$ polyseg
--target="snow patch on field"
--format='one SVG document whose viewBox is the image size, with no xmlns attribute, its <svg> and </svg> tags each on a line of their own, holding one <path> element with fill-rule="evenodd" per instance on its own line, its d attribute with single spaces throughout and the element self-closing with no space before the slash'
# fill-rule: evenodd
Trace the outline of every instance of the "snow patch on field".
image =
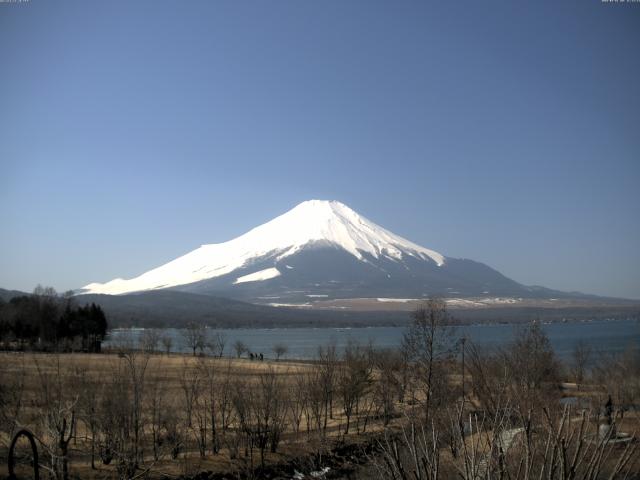
<svg viewBox="0 0 640 480">
<path fill-rule="evenodd" d="M 307 307 L 311 307 L 314 306 L 308 303 L 301 304 L 281 303 L 268 303 L 267 305 L 274 307 L 302 307 L 302 308 Z"/>
<path fill-rule="evenodd" d="M 455 298 L 445 300 L 448 306 L 463 307 L 480 307 L 485 306 L 485 304 L 477 301 L 467 299 Z"/>
<path fill-rule="evenodd" d="M 452 298 L 446 299 L 447 305 L 457 307 L 484 307 L 496 305 L 507 305 L 520 303 L 524 300 L 522 298 L 504 297 L 487 297 L 485 298 L 473 298 L 469 299 L 461 298 Z"/>
<path fill-rule="evenodd" d="M 446 298 L 445 301 L 448 306 L 463 308 L 470 308 L 485 307 L 495 305 L 502 305 L 522 303 L 523 299 L 522 298 L 502 297 L 484 297 L 482 298 Z M 426 299 L 410 298 L 376 298 L 377 302 L 386 303 L 406 303 L 423 301 Z"/>
<path fill-rule="evenodd" d="M 420 300 L 419 299 L 407 298 L 379 298 L 375 299 L 379 302 L 386 303 L 406 303 L 416 301 Z"/>
<path fill-rule="evenodd" d="M 482 302 L 488 304 L 514 304 L 522 302 L 523 300 L 522 298 L 504 297 L 497 297 L 493 298 L 483 298 L 479 300 Z"/>
</svg>

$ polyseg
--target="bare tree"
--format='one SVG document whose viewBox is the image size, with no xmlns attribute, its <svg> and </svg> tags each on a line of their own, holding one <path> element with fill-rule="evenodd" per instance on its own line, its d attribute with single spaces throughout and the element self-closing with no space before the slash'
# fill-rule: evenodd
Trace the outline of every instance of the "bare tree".
<svg viewBox="0 0 640 480">
<path fill-rule="evenodd" d="M 171 352 L 172 344 L 173 342 L 172 337 L 168 335 L 164 335 L 161 339 L 161 342 L 163 346 L 165 352 L 168 356 Z"/>
<path fill-rule="evenodd" d="M 579 387 L 584 380 L 592 352 L 591 347 L 585 342 L 582 340 L 575 344 L 572 354 L 572 362 L 571 367 L 574 378 Z"/>
<path fill-rule="evenodd" d="M 78 411 L 78 419 L 84 423 L 87 432 L 90 436 L 90 448 L 91 468 L 96 469 L 95 465 L 96 449 L 96 441 L 99 434 L 100 419 L 99 416 L 99 401 L 102 395 L 103 383 L 101 379 L 92 377 L 87 372 L 81 372 L 79 380 L 80 390 L 82 393 L 79 398 Z"/>
<path fill-rule="evenodd" d="M 318 378 L 325 405 L 324 406 L 324 420 L 323 431 L 327 428 L 328 419 L 333 418 L 333 404 L 336 380 L 336 374 L 338 362 L 338 358 L 336 345 L 333 341 L 325 347 L 319 347 L 318 352 L 319 378 Z"/>
<path fill-rule="evenodd" d="M 283 382 L 274 370 L 270 369 L 259 375 L 257 385 L 248 385 L 244 382 L 236 381 L 233 388 L 233 403 L 240 426 L 245 435 L 251 466 L 253 462 L 253 448 L 257 446 L 260 456 L 260 464 L 264 468 L 265 452 L 268 447 L 271 452 L 275 453 L 279 444 L 281 436 L 285 426 L 287 407 Z"/>
<path fill-rule="evenodd" d="M 541 409 L 535 408 L 544 405 L 553 406 L 559 398 L 559 364 L 549 340 L 538 321 L 529 325 L 519 328 L 511 345 L 504 353 L 509 374 L 509 381 L 508 385 L 513 403 L 522 419 L 529 416 L 530 412 L 539 413 Z"/>
<path fill-rule="evenodd" d="M 346 418 L 345 435 L 349 433 L 349 429 L 352 416 L 358 409 L 361 399 L 367 394 L 370 387 L 373 382 L 371 366 L 368 355 L 355 343 L 351 342 L 346 346 L 343 362 L 339 365 L 337 379 L 338 392 L 339 392 L 342 400 L 343 410 Z"/>
<path fill-rule="evenodd" d="M 234 343 L 233 347 L 236 354 L 237 358 L 241 358 L 242 354 L 248 351 L 248 349 L 244 342 L 238 340 Z"/>
<path fill-rule="evenodd" d="M 303 415 L 307 408 L 308 397 L 306 387 L 306 379 L 304 374 L 300 373 L 294 376 L 293 383 L 290 387 L 289 396 L 289 407 L 291 415 L 292 425 L 297 438 L 299 433 Z"/>
<path fill-rule="evenodd" d="M 222 441 L 228 448 L 232 458 L 236 457 L 238 448 L 237 437 L 230 438 L 229 432 L 234 422 L 233 397 L 233 376 L 231 360 L 229 359 L 225 368 L 221 373 L 221 377 L 218 382 L 216 400 L 216 410 L 218 415 L 220 428 L 219 430 L 222 437 Z"/>
<path fill-rule="evenodd" d="M 142 334 L 140 338 L 140 346 L 142 350 L 148 353 L 154 353 L 157 349 L 158 345 L 160 341 L 160 332 L 156 329 L 145 329 Z"/>
<path fill-rule="evenodd" d="M 11 369 L 4 367 L 0 369 L 0 432 L 5 434 L 0 436 L 0 446 L 4 443 L 6 439 L 11 439 L 18 426 L 22 424 L 22 416 L 24 409 L 25 397 L 24 399 L 26 377 L 25 358 L 22 356 L 19 366 Z M 8 449 L 9 445 L 3 445 Z"/>
<path fill-rule="evenodd" d="M 103 378 L 104 386 L 103 394 L 100 400 L 98 418 L 100 434 L 99 453 L 103 464 L 108 465 L 117 457 L 117 461 L 120 462 L 121 455 L 130 431 L 130 421 L 131 397 L 126 378 L 120 364 L 116 363 L 108 374 Z"/>
<path fill-rule="evenodd" d="M 164 418 L 163 425 L 165 432 L 163 443 L 166 442 L 172 459 L 177 459 L 179 454 L 185 447 L 185 436 L 182 422 L 179 416 L 180 405 L 172 401 L 163 414 Z"/>
<path fill-rule="evenodd" d="M 149 427 L 154 461 L 159 460 L 161 453 L 160 447 L 164 444 L 164 437 L 163 432 L 166 428 L 166 414 L 170 409 L 166 404 L 166 386 L 164 377 L 160 373 L 161 367 L 154 372 L 155 374 L 149 379 L 148 386 L 148 393 L 146 396 L 145 408 L 149 417 Z"/>
<path fill-rule="evenodd" d="M 269 368 L 266 372 L 260 374 L 258 391 L 257 416 L 260 429 L 266 433 L 266 442 L 260 442 L 261 454 L 261 462 L 264 466 L 264 448 L 268 444 L 271 452 L 275 453 L 286 425 L 286 420 L 287 404 L 285 400 L 285 387 L 281 378 L 273 369 Z"/>
<path fill-rule="evenodd" d="M 186 414 L 186 426 L 190 428 L 192 427 L 192 420 L 195 403 L 201 387 L 201 370 L 193 366 L 185 358 L 183 365 L 179 381 L 183 395 L 184 405 L 184 410 Z"/>
<path fill-rule="evenodd" d="M 612 402 L 620 408 L 620 412 L 623 416 L 627 406 L 640 403 L 640 349 L 636 346 L 632 344 L 627 347 L 624 352 L 613 354 L 601 354 L 594 366 L 593 373 L 595 382 L 604 386 L 602 397 L 606 398 L 611 395 Z"/>
<path fill-rule="evenodd" d="M 276 361 L 279 361 L 280 357 L 284 355 L 288 352 L 288 347 L 283 343 L 276 343 L 273 347 L 273 351 L 276 356 Z"/>
<path fill-rule="evenodd" d="M 48 469 L 55 480 L 67 480 L 69 476 L 69 444 L 73 438 L 77 416 L 77 406 L 79 397 L 77 377 L 78 370 L 64 371 L 58 355 L 56 355 L 51 365 L 43 365 L 34 355 L 33 360 L 36 366 L 38 373 L 40 395 L 38 408 L 41 415 L 40 419 L 43 433 L 40 443 L 44 446 L 50 458 L 50 465 Z"/>
<path fill-rule="evenodd" d="M 466 366 L 470 374 L 472 392 L 484 409 L 494 416 L 499 413 L 499 409 L 503 407 L 505 394 L 507 391 L 512 380 L 506 356 L 503 352 L 482 350 L 470 341 L 467 346 Z"/>
<path fill-rule="evenodd" d="M 219 427 L 218 398 L 219 381 L 217 373 L 216 363 L 208 359 L 200 359 L 199 366 L 202 382 L 202 396 L 203 408 L 208 416 L 208 422 L 211 433 L 211 439 L 210 443 L 212 452 L 216 455 L 220 449 Z"/>
<path fill-rule="evenodd" d="M 513 424 L 507 408 L 502 408 L 492 415 L 470 414 L 465 422 L 468 432 L 458 429 L 456 425 L 459 414 L 453 411 L 450 417 L 456 441 L 460 446 L 459 454 L 443 463 L 439 443 L 443 432 L 433 423 L 428 427 L 410 420 L 398 436 L 387 430 L 384 438 L 379 444 L 382 454 L 371 458 L 377 469 L 378 478 L 400 480 L 460 478 L 464 480 L 493 479 L 517 479 L 530 480 L 543 478 L 553 480 L 635 478 L 629 475 L 636 473 L 640 459 L 637 454 L 638 446 L 631 437 L 625 445 L 617 446 L 612 440 L 613 427 L 603 435 L 598 433 L 597 425 L 589 424 L 587 411 L 578 417 L 567 407 L 557 416 L 551 414 L 544 406 L 535 429 L 529 429 L 527 422 Z"/>
<path fill-rule="evenodd" d="M 249 457 L 250 466 L 250 470 L 253 470 L 253 450 L 257 441 L 255 436 L 261 433 L 257 428 L 257 422 L 254 416 L 256 411 L 254 407 L 256 402 L 255 395 L 255 388 L 245 382 L 241 382 L 238 378 L 234 378 L 231 386 L 232 394 L 231 398 L 239 429 L 244 437 L 245 447 L 245 457 Z"/>
<path fill-rule="evenodd" d="M 225 334 L 221 332 L 216 332 L 214 336 L 207 341 L 207 347 L 211 355 L 215 357 L 222 358 L 226 344 L 227 340 Z"/>
<path fill-rule="evenodd" d="M 389 349 L 377 351 L 374 360 L 374 364 L 379 376 L 378 380 L 374 383 L 374 397 L 379 407 L 382 411 L 385 427 L 389 423 L 395 413 L 395 403 L 396 399 L 402 400 L 403 396 L 403 386 L 402 379 L 407 368 L 400 353 L 396 350 Z"/>
<path fill-rule="evenodd" d="M 307 434 L 315 430 L 323 439 L 326 432 L 326 421 L 328 404 L 327 397 L 327 388 L 326 381 L 327 377 L 322 367 L 316 364 L 304 374 L 304 388 L 306 392 L 306 412 Z"/>
<path fill-rule="evenodd" d="M 150 356 L 147 354 L 139 354 L 136 350 L 132 350 L 125 352 L 121 352 L 120 357 L 125 366 L 124 370 L 127 376 L 131 393 L 131 423 L 133 438 L 128 451 L 123 451 L 121 459 L 124 469 L 128 473 L 135 470 L 138 466 L 141 457 L 140 453 L 141 447 L 141 439 L 144 429 L 143 406 L 145 382 L 145 378 Z"/>
<path fill-rule="evenodd" d="M 206 330 L 204 325 L 199 323 L 189 322 L 181 332 L 185 343 L 188 348 L 192 350 L 193 356 L 196 356 L 196 352 L 200 350 L 201 354 L 205 347 L 206 341 Z"/>
<path fill-rule="evenodd" d="M 113 364 L 109 375 L 102 378 L 105 384 L 101 401 L 99 418 L 102 441 L 100 447 L 100 454 L 104 463 L 108 464 L 115 458 L 119 478 L 127 479 L 133 477 L 142 461 L 142 447 L 147 417 L 144 415 L 146 378 L 150 355 L 132 348 L 130 342 L 124 340 L 118 353 L 118 361 Z"/>
<path fill-rule="evenodd" d="M 403 339 L 403 347 L 412 364 L 416 382 L 423 387 L 423 407 L 425 422 L 429 421 L 430 410 L 434 401 L 441 401 L 445 392 L 446 386 L 443 382 L 445 376 L 442 370 L 444 361 L 452 358 L 452 340 L 453 330 L 451 326 L 453 322 L 447 311 L 446 304 L 443 299 L 431 298 L 416 308 L 412 315 L 413 321 Z"/>
<path fill-rule="evenodd" d="M 203 358 L 197 367 L 201 372 L 201 378 L 196 392 L 193 410 L 194 416 L 196 421 L 193 428 L 197 442 L 198 450 L 201 458 L 205 457 L 207 448 L 210 422 L 211 418 L 210 397 L 207 390 L 207 377 L 208 370 Z"/>
</svg>

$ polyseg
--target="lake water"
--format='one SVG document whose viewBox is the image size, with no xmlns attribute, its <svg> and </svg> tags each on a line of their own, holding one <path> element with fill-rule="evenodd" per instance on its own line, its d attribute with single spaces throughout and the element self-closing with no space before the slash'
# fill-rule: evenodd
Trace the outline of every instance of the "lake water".
<svg viewBox="0 0 640 480">
<path fill-rule="evenodd" d="M 406 330 L 402 327 L 369 327 L 367 328 L 285 328 L 263 329 L 213 329 L 209 332 L 222 332 L 226 337 L 225 355 L 232 355 L 232 344 L 239 339 L 246 344 L 252 352 L 262 353 L 268 358 L 273 357 L 272 348 L 276 343 L 285 343 L 288 347 L 287 358 L 308 359 L 315 356 L 319 347 L 335 342 L 339 350 L 351 339 L 363 344 L 371 342 L 378 348 L 389 348 L 398 347 Z M 640 348 L 640 320 L 617 320 L 615 321 L 600 321 L 544 324 L 543 329 L 547 334 L 554 349 L 560 358 L 568 358 L 577 342 L 583 341 L 592 347 L 594 352 L 611 353 L 623 352 L 628 346 L 635 344 Z M 500 325 L 476 325 L 457 327 L 454 332 L 454 338 L 465 336 L 478 345 L 486 347 L 504 346 L 511 341 L 518 327 L 513 325 L 498 324 Z M 143 333 L 143 329 L 115 329 L 110 332 L 104 344 L 105 347 L 116 345 L 123 337 L 130 337 L 134 342 Z M 163 329 L 162 334 L 172 336 L 172 351 L 188 352 L 180 329 Z"/>
</svg>

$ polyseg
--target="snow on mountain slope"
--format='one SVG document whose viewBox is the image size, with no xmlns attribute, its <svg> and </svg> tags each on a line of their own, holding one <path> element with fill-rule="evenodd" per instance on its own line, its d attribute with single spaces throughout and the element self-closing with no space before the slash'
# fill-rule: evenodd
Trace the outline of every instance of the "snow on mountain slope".
<svg viewBox="0 0 640 480">
<path fill-rule="evenodd" d="M 166 288 L 188 284 L 225 275 L 269 254 L 275 254 L 277 261 L 293 255 L 306 246 L 319 242 L 332 244 L 343 249 L 359 260 L 367 262 L 363 254 L 368 254 L 376 258 L 385 257 L 394 260 L 401 260 L 407 256 L 433 262 L 438 266 L 445 265 L 445 257 L 434 251 L 427 249 L 398 236 L 363 217 L 342 203 L 335 201 L 310 200 L 303 202 L 284 214 L 226 243 L 205 245 L 164 265 L 129 280 L 119 278 L 106 283 L 92 283 L 82 288 L 81 293 L 117 294 Z M 279 272 L 274 268 L 237 278 L 236 283 L 262 281 L 278 276 Z"/>
<path fill-rule="evenodd" d="M 245 275 L 236 279 L 235 284 L 250 282 L 267 280 L 279 276 L 280 274 L 279 270 L 273 267 L 271 268 L 265 269 L 251 274 Z"/>
</svg>

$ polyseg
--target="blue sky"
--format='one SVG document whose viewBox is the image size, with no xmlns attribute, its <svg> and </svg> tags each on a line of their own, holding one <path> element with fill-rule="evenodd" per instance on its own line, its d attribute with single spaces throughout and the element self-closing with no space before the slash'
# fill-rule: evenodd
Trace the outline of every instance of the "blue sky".
<svg viewBox="0 0 640 480">
<path fill-rule="evenodd" d="M 26 3 L 0 3 L 0 287 L 30 290 L 39 282 L 64 290 L 95 281 L 134 276 L 203 244 L 228 240 L 310 198 L 337 199 L 390 230 L 444 254 L 486 262 L 520 283 L 640 299 L 640 3 L 610 4 L 596 0 L 516 2 L 510 1 L 411 2 L 341 1 L 132 1 L 76 2 L 33 0 Z"/>
</svg>

